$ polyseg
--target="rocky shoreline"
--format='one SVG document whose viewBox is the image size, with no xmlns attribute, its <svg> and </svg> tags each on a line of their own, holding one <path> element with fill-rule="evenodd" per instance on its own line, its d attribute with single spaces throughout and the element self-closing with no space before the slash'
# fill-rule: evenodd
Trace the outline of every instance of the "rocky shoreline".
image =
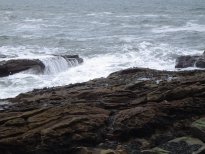
<svg viewBox="0 0 205 154">
<path fill-rule="evenodd" d="M 131 68 L 110 74 L 107 78 L 101 78 L 82 83 L 74 84 L 61 87 L 50 88 L 46 88 L 22 94 L 14 98 L 5 100 L 8 104 L 0 105 L 4 109 L 0 113 L 0 150 L 2 154 L 49 154 L 53 153 L 86 154 L 179 154 L 201 154 L 205 153 L 205 119 L 203 118 L 205 115 L 205 70 L 180 71 L 175 72 L 138 68 Z"/>
</svg>

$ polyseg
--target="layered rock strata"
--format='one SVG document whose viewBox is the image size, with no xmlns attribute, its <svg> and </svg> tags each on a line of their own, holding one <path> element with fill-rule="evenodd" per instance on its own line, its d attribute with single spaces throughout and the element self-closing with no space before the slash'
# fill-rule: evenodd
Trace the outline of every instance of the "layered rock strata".
<svg viewBox="0 0 205 154">
<path fill-rule="evenodd" d="M 53 153 L 100 154 L 126 154 L 157 153 L 161 152 L 175 154 L 180 151 L 185 152 L 179 154 L 190 154 L 203 151 L 204 146 L 203 139 L 200 134 L 204 134 L 204 129 L 200 127 L 195 129 L 196 124 L 192 123 L 205 115 L 205 71 L 201 70 L 174 72 L 137 68 L 132 68 L 110 74 L 107 78 L 101 78 L 82 83 L 74 84 L 66 86 L 53 88 L 46 88 L 19 95 L 16 98 L 5 100 L 11 103 L 0 106 L 5 110 L 0 112 L 0 149 L 1 153 L 10 154 L 38 153 L 49 154 Z M 180 146 L 186 150 L 179 150 Z"/>
</svg>

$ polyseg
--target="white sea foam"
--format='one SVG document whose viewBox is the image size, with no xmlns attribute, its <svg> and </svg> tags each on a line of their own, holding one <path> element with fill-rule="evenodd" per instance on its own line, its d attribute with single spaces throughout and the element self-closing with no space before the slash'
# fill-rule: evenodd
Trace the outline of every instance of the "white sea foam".
<svg viewBox="0 0 205 154">
<path fill-rule="evenodd" d="M 131 67 L 144 67 L 162 70 L 174 70 L 175 61 L 176 57 L 180 55 L 201 54 L 204 49 L 204 42 L 205 38 L 203 35 L 205 31 L 203 8 L 183 2 L 170 3 L 164 8 L 164 0 L 159 0 L 161 3 L 150 2 L 147 6 L 147 2 L 129 1 L 120 0 L 103 2 L 99 0 L 93 0 L 94 5 L 87 4 L 87 1 L 65 1 L 61 2 L 53 1 L 42 6 L 40 0 L 36 1 L 29 1 L 28 4 L 11 0 L 13 2 L 2 1 L 0 8 L 0 54 L 8 56 L 5 58 L 1 58 L 0 60 L 17 59 L 41 59 L 46 66 L 46 71 L 40 75 L 33 72 L 27 71 L 6 77 L 0 79 L 0 98 L 14 97 L 20 93 L 29 91 L 35 88 L 39 88 L 62 85 L 73 83 L 86 81 L 98 77 L 105 77 L 112 72 Z M 74 67 L 70 67 L 70 65 L 76 65 L 76 62 L 66 62 L 65 59 L 53 59 L 53 54 L 79 54 L 84 60 L 84 64 Z M 204 4 L 200 2 L 201 7 Z M 191 70 L 196 68 L 187 68 Z M 177 7 L 181 5 L 185 7 Z"/>
<path fill-rule="evenodd" d="M 40 18 L 36 19 L 38 18 L 27 18 L 23 21 L 25 22 L 29 22 L 36 23 L 37 22 L 38 23 L 43 21 L 44 20 Z"/>
<path fill-rule="evenodd" d="M 19 31 L 37 31 L 41 29 L 41 25 L 37 24 L 36 25 L 32 24 L 21 24 L 17 25 L 17 26 L 16 30 Z"/>
<path fill-rule="evenodd" d="M 36 75 L 28 72 L 24 72 L 12 75 L 8 77 L 0 78 L 0 99 L 4 98 L 13 97 L 23 92 L 29 91 L 35 88 L 39 88 L 57 86 L 64 85 L 72 83 L 81 82 L 87 81 L 91 79 L 108 76 L 112 72 L 131 67 L 144 67 L 156 69 L 161 70 L 174 70 L 175 60 L 174 58 L 171 58 L 174 52 L 178 55 L 183 55 L 190 54 L 190 52 L 197 54 L 201 54 L 201 51 L 191 51 L 175 48 L 166 44 L 154 44 L 150 42 L 145 42 L 135 43 L 136 39 L 131 37 L 125 38 L 127 37 L 121 39 L 127 42 L 127 43 L 121 46 L 121 51 L 116 53 L 105 54 L 99 55 L 94 55 L 86 57 L 83 57 L 84 63 L 81 65 L 76 66 L 76 62 L 69 63 L 64 59 L 51 59 L 54 57 L 46 53 L 58 52 L 59 49 L 52 49 L 44 48 L 46 49 L 39 48 L 35 53 L 33 48 L 20 47 L 16 47 L 11 48 L 7 47 L 4 48 L 12 54 L 14 50 L 18 50 L 18 58 L 38 58 L 42 60 L 46 66 L 48 68 L 44 74 Z M 0 47 L 0 54 L 2 50 L 3 52 L 3 47 Z M 67 65 L 72 65 L 77 67 L 70 67 Z M 38 50 L 42 52 L 37 53 Z M 6 53 L 5 51 L 2 53 Z"/>
<path fill-rule="evenodd" d="M 45 67 L 45 69 L 44 73 L 48 75 L 52 74 L 56 74 L 60 72 L 66 71 L 67 69 L 71 67 L 76 66 L 78 65 L 78 61 L 77 60 L 73 58 L 69 59 L 65 59 L 64 57 L 60 56 L 50 56 L 52 57 L 41 58 L 40 60 L 44 63 Z"/>
<path fill-rule="evenodd" d="M 103 16 L 108 15 L 106 16 L 111 15 L 114 13 L 110 12 L 91 12 L 93 13 L 88 13 L 87 16 Z"/>
<path fill-rule="evenodd" d="M 91 24 L 98 25 L 106 26 L 110 25 L 110 23 L 100 22 L 96 21 L 92 21 Z"/>
<path fill-rule="evenodd" d="M 34 59 L 50 57 L 50 55 L 58 53 L 59 54 L 64 54 L 68 51 L 63 48 L 51 48 L 35 46 L 28 45 L 26 46 L 1 46 L 0 49 L 0 54 L 2 54 L 7 56 L 9 57 L 4 59 L 6 60 L 11 59 Z"/>
<path fill-rule="evenodd" d="M 187 24 L 183 26 L 179 27 L 169 26 L 163 26 L 159 28 L 154 28 L 152 31 L 155 33 L 169 33 L 182 31 L 186 31 L 201 32 L 205 32 L 205 25 L 201 25 L 196 23 L 188 22 L 187 23 Z"/>
<path fill-rule="evenodd" d="M 123 15 L 125 14 L 121 15 L 115 15 L 116 18 L 143 18 L 141 17 L 148 18 L 153 18 L 164 17 L 168 17 L 168 15 L 164 14 L 163 15 L 155 14 L 131 14 Z"/>
</svg>

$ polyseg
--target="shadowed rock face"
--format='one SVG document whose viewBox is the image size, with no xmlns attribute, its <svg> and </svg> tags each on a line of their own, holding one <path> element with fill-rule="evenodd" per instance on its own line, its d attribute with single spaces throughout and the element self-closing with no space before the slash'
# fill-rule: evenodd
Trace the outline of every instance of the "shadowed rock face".
<svg viewBox="0 0 205 154">
<path fill-rule="evenodd" d="M 77 60 L 79 64 L 83 63 L 83 59 L 78 56 L 80 55 L 59 55 L 64 58 L 68 61 L 71 59 L 73 59 Z"/>
<path fill-rule="evenodd" d="M 181 56 L 176 59 L 176 63 L 175 68 L 183 68 L 192 67 L 205 68 L 205 53 L 204 53 L 200 56 L 191 56 L 189 55 L 185 56 Z"/>
<path fill-rule="evenodd" d="M 15 98 L 6 100 L 12 102 L 8 105 L 1 106 L 6 110 L 0 111 L 0 151 L 3 153 L 13 153 L 17 154 L 32 153 L 79 153 L 79 151 L 86 153 L 83 147 L 88 147 L 88 154 L 93 149 L 96 153 L 100 149 L 106 149 L 121 151 L 123 154 L 128 153 L 142 153 L 146 150 L 156 147 L 164 148 L 166 151 L 171 149 L 165 147 L 164 143 L 179 137 L 187 136 L 191 135 L 190 128 L 192 122 L 197 119 L 205 115 L 205 71 L 200 70 L 180 72 L 159 71 L 147 69 L 132 68 L 132 69 L 123 70 L 112 74 L 106 78 L 95 79 L 87 82 L 60 87 L 55 88 L 35 90 L 29 93 L 21 94 Z M 184 144 L 185 148 L 190 147 Z M 167 146 L 173 146 L 167 143 Z M 79 150 L 80 146 L 83 149 Z"/>
<path fill-rule="evenodd" d="M 38 70 L 39 72 L 43 71 L 45 67 L 43 63 L 39 60 L 35 60 L 21 59 L 17 59 L 15 60 L 1 61 L 0 64 L 0 77 L 2 77 L 10 75 L 21 72 L 22 71 L 24 71 L 30 69 Z"/>
</svg>

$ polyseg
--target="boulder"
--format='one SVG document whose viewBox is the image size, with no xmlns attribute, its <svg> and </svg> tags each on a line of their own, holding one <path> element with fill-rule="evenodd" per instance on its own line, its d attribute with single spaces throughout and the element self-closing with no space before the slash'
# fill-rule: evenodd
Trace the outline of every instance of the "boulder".
<svg viewBox="0 0 205 154">
<path fill-rule="evenodd" d="M 37 59 L 11 59 L 13 60 L 1 61 L 0 62 L 0 77 L 3 77 L 17 73 L 27 70 L 31 70 L 36 73 L 43 73 L 44 70 L 46 66 L 44 64 L 41 60 Z M 67 61 L 73 66 L 75 66 L 79 64 L 83 63 L 83 59 L 81 58 L 77 55 L 56 55 L 54 56 L 59 56 L 64 58 Z M 60 58 L 59 60 L 61 60 Z"/>
<path fill-rule="evenodd" d="M 1 61 L 0 64 L 0 77 L 2 77 L 10 75 L 21 72 L 27 70 L 31 69 L 36 70 L 39 72 L 43 71 L 45 67 L 43 63 L 39 60 L 33 59 L 35 60 L 23 59 L 14 59 L 16 60 Z"/>
<path fill-rule="evenodd" d="M 181 68 L 194 67 L 196 62 L 200 57 L 201 56 L 191 56 L 187 55 L 189 56 L 181 56 L 177 58 L 175 68 Z"/>
<path fill-rule="evenodd" d="M 176 63 L 175 68 L 183 68 L 192 67 L 205 68 L 205 53 L 202 53 L 204 54 L 198 56 L 192 55 L 194 56 L 189 55 L 185 56 L 181 56 L 176 59 Z"/>
<path fill-rule="evenodd" d="M 205 57 L 202 58 L 202 57 L 198 59 L 197 60 L 195 64 L 196 67 L 201 68 L 205 68 Z"/>
</svg>

